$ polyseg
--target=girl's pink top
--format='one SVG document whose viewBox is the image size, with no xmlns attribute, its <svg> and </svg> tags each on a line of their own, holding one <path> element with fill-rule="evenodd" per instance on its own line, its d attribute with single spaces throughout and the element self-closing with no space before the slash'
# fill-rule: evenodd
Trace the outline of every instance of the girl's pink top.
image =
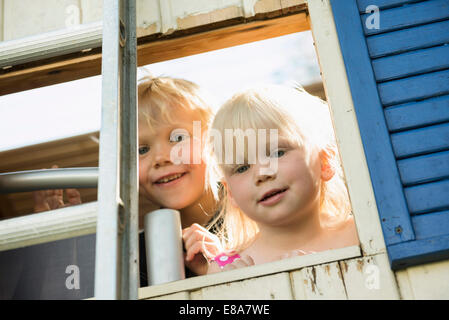
<svg viewBox="0 0 449 320">
<path fill-rule="evenodd" d="M 236 259 L 240 258 L 241 257 L 237 254 L 230 256 L 229 256 L 225 253 L 221 253 L 214 258 L 214 261 L 222 268 L 226 265 L 231 263 Z"/>
</svg>

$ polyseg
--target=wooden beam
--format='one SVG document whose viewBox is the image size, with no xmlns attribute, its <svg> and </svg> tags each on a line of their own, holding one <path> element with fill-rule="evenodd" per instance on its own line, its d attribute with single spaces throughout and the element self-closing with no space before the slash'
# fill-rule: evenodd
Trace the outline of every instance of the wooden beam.
<svg viewBox="0 0 449 320">
<path fill-rule="evenodd" d="M 311 29 L 307 18 L 306 7 L 304 11 L 299 13 L 270 19 L 257 20 L 257 16 L 250 22 L 240 19 L 233 19 L 226 22 L 234 25 L 223 27 L 224 23 L 220 23 L 220 28 L 213 24 L 195 28 L 194 33 L 189 35 L 185 29 L 168 36 L 151 36 L 149 40 L 139 39 L 138 52 L 138 65 L 141 66 L 149 64 L 238 45 L 303 31 Z M 101 54 L 100 49 L 94 49 L 89 52 L 83 52 L 12 67 L 4 70 L 0 70 L 0 95 L 8 94 L 74 80 L 101 74 Z"/>
</svg>

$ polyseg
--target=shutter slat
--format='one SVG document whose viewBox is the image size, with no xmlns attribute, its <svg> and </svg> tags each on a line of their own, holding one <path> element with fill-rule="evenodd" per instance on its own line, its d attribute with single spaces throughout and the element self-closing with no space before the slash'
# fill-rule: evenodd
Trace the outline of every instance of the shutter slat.
<svg viewBox="0 0 449 320">
<path fill-rule="evenodd" d="M 404 190 L 407 201 L 411 215 L 434 211 L 447 210 L 449 209 L 449 180 L 444 180 L 436 182 L 405 188 Z"/>
<path fill-rule="evenodd" d="M 371 58 L 376 58 L 393 54 L 430 47 L 449 43 L 449 21 L 444 21 L 415 27 L 377 35 L 369 36 L 366 40 Z"/>
<path fill-rule="evenodd" d="M 396 80 L 394 80 L 378 84 L 379 93 L 383 105 L 386 106 L 408 102 L 432 97 L 449 93 L 449 70 L 443 70 L 445 71 L 440 71 L 412 77 Z"/>
<path fill-rule="evenodd" d="M 416 75 L 422 73 L 426 73 L 438 70 L 449 68 L 449 45 L 445 45 L 436 47 L 414 51 L 392 56 L 372 60 L 375 75 L 378 82 L 381 82 L 404 77 Z"/>
<path fill-rule="evenodd" d="M 449 211 L 443 211 L 421 215 L 413 216 L 412 221 L 417 239 L 424 239 L 439 236 L 447 235 L 449 228 Z"/>
<path fill-rule="evenodd" d="M 441 123 L 449 120 L 449 95 L 427 99 L 419 102 L 415 102 L 388 107 L 384 111 L 387 124 L 390 132 L 400 131 Z"/>
<path fill-rule="evenodd" d="M 427 1 L 391 9 L 379 11 L 379 22 L 378 29 L 374 28 L 368 29 L 372 18 L 372 14 L 368 13 L 361 16 L 365 34 L 370 35 L 398 30 L 404 28 L 441 20 L 449 18 L 449 2 L 446 0 L 436 0 L 432 1 Z M 367 23 L 367 18 L 368 20 L 368 26 Z"/>
<path fill-rule="evenodd" d="M 376 5 L 380 10 L 403 5 L 418 2 L 423 0 L 357 0 L 358 6 L 360 13 L 365 13 L 367 7 L 371 5 Z"/>
<path fill-rule="evenodd" d="M 391 139 L 395 156 L 398 158 L 402 158 L 429 153 L 442 151 L 448 149 L 449 149 L 449 123 L 443 123 L 445 124 L 436 125 L 402 132 L 391 134 Z"/>
<path fill-rule="evenodd" d="M 400 160 L 397 162 L 402 182 L 406 186 L 410 186 L 415 184 L 435 181 L 449 178 L 449 151 L 436 153 Z"/>
</svg>

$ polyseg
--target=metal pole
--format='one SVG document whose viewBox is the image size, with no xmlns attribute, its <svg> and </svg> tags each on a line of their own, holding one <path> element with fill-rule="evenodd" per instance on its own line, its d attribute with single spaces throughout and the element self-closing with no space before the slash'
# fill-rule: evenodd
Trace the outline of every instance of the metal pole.
<svg viewBox="0 0 449 320">
<path fill-rule="evenodd" d="M 0 174 L 0 194 L 6 193 L 25 192 L 37 190 L 74 188 L 97 188 L 98 172 L 98 168 L 94 167 L 84 167 L 82 168 L 72 168 L 50 169 L 34 170 L 17 172 L 3 173 Z"/>
<path fill-rule="evenodd" d="M 136 13 L 135 0 L 103 0 L 102 86 L 102 124 L 100 134 L 98 201 L 98 215 L 96 248 L 95 299 L 138 299 L 138 293 L 138 206 L 137 145 L 136 67 Z"/>
</svg>

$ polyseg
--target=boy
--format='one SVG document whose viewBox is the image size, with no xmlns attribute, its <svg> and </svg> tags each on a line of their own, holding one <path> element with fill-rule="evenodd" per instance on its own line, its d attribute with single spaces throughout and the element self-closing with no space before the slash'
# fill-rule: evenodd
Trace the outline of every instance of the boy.
<svg viewBox="0 0 449 320">
<path fill-rule="evenodd" d="M 139 193 L 153 204 L 154 208 L 170 208 L 180 211 L 185 250 L 185 262 L 188 269 L 198 276 L 207 272 L 207 261 L 201 252 L 207 252 L 207 258 L 212 258 L 222 250 L 217 237 L 210 233 L 204 228 L 213 217 L 217 210 L 215 201 L 206 179 L 206 165 L 202 158 L 203 146 L 202 137 L 194 137 L 195 126 L 199 127 L 203 134 L 207 132 L 209 121 L 212 115 L 212 111 L 205 95 L 196 84 L 186 80 L 167 77 L 154 78 L 147 76 L 140 80 L 138 87 L 139 143 Z M 81 203 L 79 193 L 73 189 L 67 189 L 69 204 L 64 204 L 62 190 L 35 191 L 35 212 L 43 211 Z M 175 148 L 183 145 L 189 148 L 190 158 L 177 163 Z M 143 233 L 140 233 L 140 263 L 141 272 L 146 271 Z M 139 213 L 139 226 L 143 227 L 143 218 L 148 211 Z M 200 144 L 201 148 L 194 148 Z"/>
</svg>

